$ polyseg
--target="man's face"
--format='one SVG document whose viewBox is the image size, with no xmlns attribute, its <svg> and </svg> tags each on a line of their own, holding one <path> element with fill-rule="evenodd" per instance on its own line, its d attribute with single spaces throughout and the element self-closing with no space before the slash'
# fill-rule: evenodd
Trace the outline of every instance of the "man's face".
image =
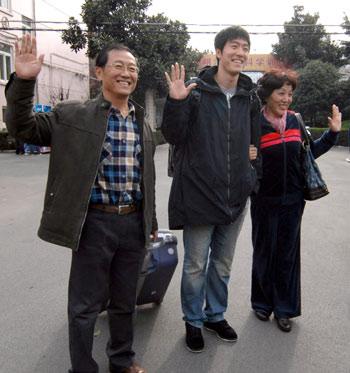
<svg viewBox="0 0 350 373">
<path fill-rule="evenodd" d="M 226 42 L 222 51 L 220 49 L 216 49 L 216 55 L 219 60 L 219 68 L 223 69 L 223 71 L 231 75 L 236 75 L 240 73 L 243 69 L 248 59 L 250 49 L 248 42 L 243 39 L 234 39 Z"/>
<path fill-rule="evenodd" d="M 123 50 L 113 50 L 108 53 L 108 59 L 106 65 L 103 67 L 96 67 L 96 75 L 98 80 L 102 81 L 102 90 L 105 98 L 116 98 L 118 99 L 128 97 L 136 88 L 138 77 L 138 69 L 136 59 L 130 52 Z"/>
</svg>

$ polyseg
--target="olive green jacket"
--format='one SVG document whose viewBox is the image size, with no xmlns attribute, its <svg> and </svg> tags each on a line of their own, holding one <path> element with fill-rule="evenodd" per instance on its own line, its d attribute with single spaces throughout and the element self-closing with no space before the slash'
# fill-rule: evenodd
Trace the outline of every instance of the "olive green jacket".
<svg viewBox="0 0 350 373">
<path fill-rule="evenodd" d="M 100 95 L 96 98 L 85 102 L 73 101 L 62 102 L 56 106 L 52 112 L 44 113 L 33 113 L 33 103 L 35 80 L 24 80 L 17 77 L 14 73 L 7 84 L 5 93 L 7 100 L 6 123 L 9 133 L 14 137 L 35 145 L 51 147 L 50 160 L 43 212 L 38 234 L 43 240 L 77 250 L 83 225 L 86 217 L 92 189 L 96 177 L 103 145 L 107 128 L 108 114 L 111 104 Z M 151 129 L 144 119 L 143 111 L 135 102 L 137 122 L 142 125 L 141 138 L 143 163 L 142 168 L 142 179 L 144 230 L 147 245 L 150 233 L 157 230 L 157 224 L 155 208 L 155 170 L 153 157 L 155 149 Z"/>
</svg>

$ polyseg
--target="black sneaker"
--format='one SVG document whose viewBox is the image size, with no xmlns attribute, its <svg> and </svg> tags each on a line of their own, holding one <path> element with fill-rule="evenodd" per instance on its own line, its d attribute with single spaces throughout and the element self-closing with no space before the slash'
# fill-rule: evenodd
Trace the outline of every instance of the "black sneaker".
<svg viewBox="0 0 350 373">
<path fill-rule="evenodd" d="M 201 328 L 195 327 L 186 322 L 185 324 L 186 330 L 186 346 L 188 350 L 195 353 L 199 353 L 203 351 L 204 347 L 204 342 L 202 334 Z"/>
<path fill-rule="evenodd" d="M 234 329 L 230 326 L 226 320 L 221 320 L 223 321 L 215 322 L 204 322 L 204 327 L 208 330 L 212 332 L 215 332 L 218 337 L 223 340 L 229 342 L 236 342 L 238 337 Z"/>
</svg>

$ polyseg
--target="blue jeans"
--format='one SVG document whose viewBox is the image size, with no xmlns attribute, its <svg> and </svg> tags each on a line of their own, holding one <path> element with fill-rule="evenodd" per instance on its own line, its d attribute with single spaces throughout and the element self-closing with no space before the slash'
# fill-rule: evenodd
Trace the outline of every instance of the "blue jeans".
<svg viewBox="0 0 350 373">
<path fill-rule="evenodd" d="M 242 226 L 247 209 L 247 206 L 239 217 L 232 223 L 228 225 L 218 225 L 192 226 L 186 225 L 183 232 L 184 248 L 184 259 L 181 286 L 181 298 L 184 320 L 195 327 L 202 327 L 203 321 L 216 322 L 220 321 L 224 319 L 224 313 L 227 309 L 228 289 L 228 285 L 236 242 Z M 205 309 L 203 309 L 204 305 L 205 300 Z"/>
<path fill-rule="evenodd" d="M 24 152 L 27 154 L 39 154 L 40 152 L 40 147 L 38 146 L 26 143 L 24 145 Z"/>
</svg>

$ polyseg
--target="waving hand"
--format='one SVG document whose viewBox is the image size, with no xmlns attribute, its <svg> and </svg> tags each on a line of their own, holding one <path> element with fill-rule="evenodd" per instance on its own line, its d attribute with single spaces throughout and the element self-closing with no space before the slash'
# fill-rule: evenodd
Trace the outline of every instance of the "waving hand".
<svg viewBox="0 0 350 373">
<path fill-rule="evenodd" d="M 15 66 L 16 74 L 19 78 L 26 79 L 35 79 L 38 75 L 40 71 L 43 62 L 44 56 L 43 54 L 38 57 L 37 56 L 36 40 L 34 36 L 32 39 L 30 35 L 25 35 L 20 42 L 16 42 L 15 47 L 16 52 L 15 57 Z"/>
<path fill-rule="evenodd" d="M 178 63 L 175 63 L 175 65 L 172 65 L 170 75 L 166 71 L 165 74 L 169 89 L 169 96 L 174 99 L 181 100 L 186 98 L 190 93 L 197 85 L 195 82 L 187 86 L 185 84 L 185 69 L 183 65 L 180 67 Z"/>
<path fill-rule="evenodd" d="M 338 132 L 341 130 L 342 124 L 342 114 L 337 106 L 333 104 L 332 107 L 332 117 L 328 117 L 328 125 L 332 132 Z"/>
</svg>

